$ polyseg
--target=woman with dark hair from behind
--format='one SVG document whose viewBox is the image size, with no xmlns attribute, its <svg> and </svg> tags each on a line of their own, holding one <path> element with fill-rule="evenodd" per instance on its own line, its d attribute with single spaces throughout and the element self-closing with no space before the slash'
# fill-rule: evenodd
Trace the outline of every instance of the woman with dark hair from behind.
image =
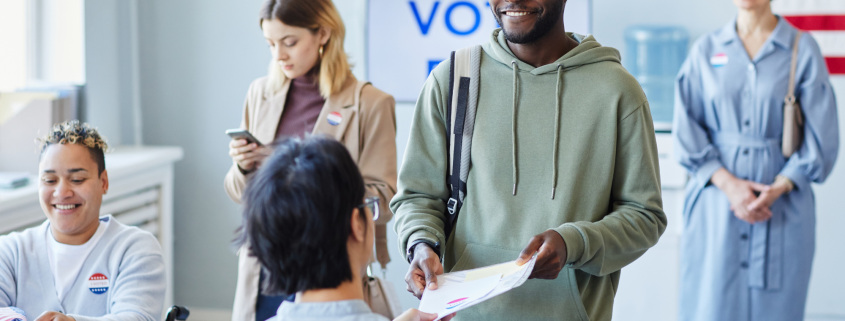
<svg viewBox="0 0 845 321">
<path fill-rule="evenodd" d="M 277 315 L 269 320 L 345 320 L 349 321 L 388 320 L 383 316 L 373 313 L 365 302 L 362 280 L 373 253 L 375 221 L 379 217 L 380 201 L 378 197 L 365 197 L 365 185 L 357 166 L 344 146 L 334 139 L 312 136 L 304 139 L 290 138 L 278 143 L 269 157 L 248 184 L 243 198 L 245 205 L 241 232 L 236 242 L 237 246 L 247 246 L 259 262 L 265 275 L 262 286 L 266 294 L 285 295 L 300 293 L 296 303 L 285 301 L 278 308 Z M 404 321 L 433 320 L 438 316 L 410 309 L 396 319 Z"/>
</svg>

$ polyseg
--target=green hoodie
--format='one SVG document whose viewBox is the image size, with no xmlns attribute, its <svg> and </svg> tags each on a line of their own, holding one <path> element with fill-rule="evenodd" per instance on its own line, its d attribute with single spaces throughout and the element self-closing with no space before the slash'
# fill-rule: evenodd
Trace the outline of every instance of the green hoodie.
<svg viewBox="0 0 845 321">
<path fill-rule="evenodd" d="M 398 179 L 398 192 L 391 202 L 402 252 L 415 240 L 423 239 L 442 244 L 442 259 L 446 271 L 464 270 L 514 260 L 533 236 L 550 229 L 559 232 L 567 246 L 566 266 L 555 280 L 530 280 L 520 287 L 459 313 L 456 320 L 611 320 L 612 306 L 622 268 L 642 255 L 658 241 L 666 226 L 662 205 L 656 143 L 648 103 L 638 83 L 621 65 L 618 50 L 600 45 L 594 38 L 568 34 L 581 44 L 554 63 L 535 68 L 521 61 L 510 51 L 499 28 L 493 32 L 491 41 L 483 45 L 479 95 L 466 197 L 453 233 L 446 242 L 443 211 L 450 192 L 446 184 L 447 162 L 446 110 L 450 62 L 441 63 L 428 78 L 417 102 L 409 140 Z"/>
</svg>

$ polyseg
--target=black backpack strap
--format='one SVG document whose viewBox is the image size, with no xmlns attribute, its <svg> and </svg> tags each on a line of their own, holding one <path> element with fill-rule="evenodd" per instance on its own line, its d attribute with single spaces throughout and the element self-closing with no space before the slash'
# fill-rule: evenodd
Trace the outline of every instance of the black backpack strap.
<svg viewBox="0 0 845 321">
<path fill-rule="evenodd" d="M 471 132 L 473 124 L 466 124 L 468 105 L 477 102 L 477 97 L 470 97 L 471 77 L 478 78 L 478 66 L 473 66 L 473 59 L 479 60 L 480 46 L 476 46 L 452 52 L 450 67 L 449 98 L 447 105 L 447 120 L 448 124 L 447 133 L 447 147 L 449 151 L 447 184 L 450 190 L 450 197 L 446 205 L 447 210 L 445 214 L 447 218 L 445 231 L 447 238 L 454 226 L 466 192 L 466 175 L 469 164 L 469 151 L 467 143 L 471 143 Z M 472 108 L 470 119 L 474 123 L 475 115 L 474 108 Z M 469 127 L 470 132 L 464 132 Z M 477 86 L 475 92 L 477 96 Z"/>
</svg>

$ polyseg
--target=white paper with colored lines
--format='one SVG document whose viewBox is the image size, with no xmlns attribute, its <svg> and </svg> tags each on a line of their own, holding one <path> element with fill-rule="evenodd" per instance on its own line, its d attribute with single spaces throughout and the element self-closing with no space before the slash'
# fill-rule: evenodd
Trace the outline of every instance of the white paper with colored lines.
<svg viewBox="0 0 845 321">
<path fill-rule="evenodd" d="M 516 265 L 516 261 L 508 262 L 491 266 L 470 270 L 448 273 L 437 276 L 438 282 L 438 289 L 424 291 L 418 310 L 425 312 L 438 314 L 438 319 L 448 315 L 475 305 L 522 285 L 528 278 L 533 269 L 536 260 L 536 256 L 522 266 Z"/>
<path fill-rule="evenodd" d="M 4 307 L 0 309 L 0 321 L 25 321 L 27 320 L 25 316 L 23 311 L 14 307 Z"/>
</svg>

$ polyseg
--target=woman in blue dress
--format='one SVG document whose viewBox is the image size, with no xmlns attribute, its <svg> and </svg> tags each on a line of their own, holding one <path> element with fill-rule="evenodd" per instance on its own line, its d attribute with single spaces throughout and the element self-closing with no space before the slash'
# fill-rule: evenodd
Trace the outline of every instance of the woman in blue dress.
<svg viewBox="0 0 845 321">
<path fill-rule="evenodd" d="M 674 148 L 677 160 L 689 171 L 691 178 L 686 190 L 681 257 L 680 320 L 803 320 L 815 244 L 815 206 L 811 182 L 820 183 L 830 174 L 838 153 L 839 135 L 836 104 L 824 59 L 815 40 L 805 32 L 800 38 L 796 79 L 796 95 L 805 116 L 804 140 L 798 151 L 788 158 L 782 156 L 783 108 L 788 85 L 792 50 L 798 31 L 786 21 L 772 13 L 769 0 L 733 0 L 739 9 L 737 18 L 721 29 L 703 37 L 694 45 L 677 79 L 674 124 Z"/>
</svg>

